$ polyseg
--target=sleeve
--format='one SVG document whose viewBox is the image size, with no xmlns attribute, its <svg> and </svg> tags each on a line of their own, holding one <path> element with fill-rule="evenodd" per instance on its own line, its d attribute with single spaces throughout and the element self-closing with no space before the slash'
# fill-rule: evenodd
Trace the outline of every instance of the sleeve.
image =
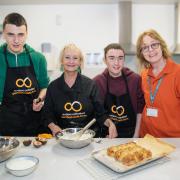
<svg viewBox="0 0 180 180">
<path fill-rule="evenodd" d="M 142 89 L 142 78 L 140 77 L 137 83 L 137 113 L 142 113 L 145 103 L 144 96 Z"/>
<path fill-rule="evenodd" d="M 38 70 L 38 74 L 37 78 L 40 88 L 40 89 L 47 88 L 49 83 L 49 79 L 47 71 L 47 62 L 44 56 L 42 55 L 41 54 L 39 61 Z"/>
<path fill-rule="evenodd" d="M 106 116 L 104 107 L 101 101 L 99 92 L 98 88 L 94 82 L 93 81 L 93 86 L 91 94 L 91 97 L 95 112 L 95 117 L 100 126 L 103 126 L 105 121 L 107 118 Z"/>
<path fill-rule="evenodd" d="M 179 64 L 179 68 L 176 75 L 175 80 L 175 92 L 177 97 L 180 98 L 180 66 Z"/>
<path fill-rule="evenodd" d="M 6 76 L 6 71 L 7 69 L 6 64 L 4 58 L 2 54 L 0 54 L 0 105 L 2 103 L 4 91 L 5 82 Z"/>
<path fill-rule="evenodd" d="M 55 106 L 53 102 L 52 94 L 54 94 L 51 91 L 51 87 L 48 87 L 45 100 L 44 104 L 43 111 L 42 115 L 44 124 L 46 127 L 52 122 L 56 124 L 55 108 Z"/>
</svg>

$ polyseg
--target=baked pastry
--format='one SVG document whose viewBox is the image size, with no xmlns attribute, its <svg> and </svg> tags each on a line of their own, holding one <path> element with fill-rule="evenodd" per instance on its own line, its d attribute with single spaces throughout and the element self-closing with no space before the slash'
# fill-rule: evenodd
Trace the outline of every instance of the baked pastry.
<svg viewBox="0 0 180 180">
<path fill-rule="evenodd" d="M 122 164 L 129 166 L 134 165 L 144 160 L 150 159 L 152 156 L 152 155 L 151 151 L 147 150 L 144 148 L 137 145 L 136 145 L 132 147 L 128 147 L 122 150 L 116 152 L 115 155 L 115 159 L 121 162 L 122 162 Z"/>
<path fill-rule="evenodd" d="M 114 157 L 116 160 L 127 166 L 135 165 L 136 164 L 144 160 L 146 160 L 152 158 L 152 154 L 151 151 L 144 148 L 138 145 L 134 142 L 128 142 L 130 143 L 122 144 L 117 146 L 113 146 L 107 149 L 107 152 L 108 156 Z"/>
<path fill-rule="evenodd" d="M 148 134 L 143 138 L 138 139 L 136 142 L 131 142 L 124 144 L 119 145 L 110 147 L 107 150 L 107 155 L 114 158 L 118 161 L 127 166 L 132 166 L 144 161 L 151 159 L 155 159 L 166 155 L 174 151 L 175 150 L 175 146 L 172 145 L 165 142 L 160 139 L 156 138 L 151 135 Z"/>
<path fill-rule="evenodd" d="M 123 149 L 130 148 L 134 146 L 135 146 L 135 142 L 130 142 L 128 143 L 119 145 L 110 147 L 107 149 L 107 152 L 108 156 L 115 157 L 115 153 L 118 151 L 122 151 Z"/>
</svg>

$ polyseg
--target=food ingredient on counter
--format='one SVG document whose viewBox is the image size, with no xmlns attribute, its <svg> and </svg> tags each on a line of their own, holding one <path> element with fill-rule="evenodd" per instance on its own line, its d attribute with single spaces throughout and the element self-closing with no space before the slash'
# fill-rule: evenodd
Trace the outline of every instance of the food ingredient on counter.
<svg viewBox="0 0 180 180">
<path fill-rule="evenodd" d="M 23 142 L 24 146 L 29 146 L 31 144 L 32 140 L 28 139 L 30 140 L 24 140 Z"/>
<path fill-rule="evenodd" d="M 44 138 L 49 139 L 53 138 L 52 134 L 42 133 L 44 134 L 39 134 L 38 137 L 40 138 Z"/>
<path fill-rule="evenodd" d="M 36 137 L 36 139 L 35 137 L 36 141 L 38 141 L 42 143 L 42 145 L 45 145 L 47 143 L 47 139 L 45 138 Z"/>
<path fill-rule="evenodd" d="M 20 170 L 27 169 L 35 165 L 35 162 L 31 160 L 27 159 L 17 158 L 13 158 L 15 159 L 12 159 L 9 161 L 8 162 L 6 165 L 7 167 L 8 168 L 12 170 Z"/>
<path fill-rule="evenodd" d="M 34 147 L 38 148 L 42 146 L 42 143 L 39 141 L 34 141 L 33 143 Z"/>
<path fill-rule="evenodd" d="M 71 134 L 62 134 L 64 135 L 60 138 L 67 140 L 75 140 L 75 141 L 78 139 Z M 90 138 L 91 138 L 91 134 L 88 133 L 84 133 L 78 140 L 84 140 Z"/>
</svg>

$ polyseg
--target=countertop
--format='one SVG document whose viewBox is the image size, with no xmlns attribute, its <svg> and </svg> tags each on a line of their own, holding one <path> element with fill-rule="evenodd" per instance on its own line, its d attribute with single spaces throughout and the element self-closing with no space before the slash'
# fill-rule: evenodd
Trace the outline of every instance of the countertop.
<svg viewBox="0 0 180 180">
<path fill-rule="evenodd" d="M 38 148 L 33 147 L 33 145 L 26 147 L 21 143 L 20 147 L 17 154 L 13 157 L 23 155 L 30 155 L 38 157 L 40 161 L 37 169 L 31 174 L 27 176 L 21 177 L 16 177 L 6 172 L 5 167 L 5 162 L 0 163 L 0 180 L 61 180 L 93 180 L 93 177 L 84 169 L 76 161 L 82 160 L 89 157 L 93 151 L 105 148 L 112 145 L 128 142 L 133 139 L 108 139 L 104 138 L 106 139 L 102 139 L 101 143 L 97 143 L 97 138 L 88 146 L 81 149 L 69 149 L 62 146 L 54 139 L 48 140 L 47 144 L 42 147 Z M 180 176 L 180 169 L 179 171 L 180 163 L 180 138 L 167 138 L 163 140 L 172 144 L 176 146 L 176 151 L 171 154 L 168 162 L 151 167 L 120 178 L 118 179 L 134 180 L 136 179 L 141 180 L 147 179 L 145 180 L 179 180 Z M 22 142 L 23 138 L 16 138 Z"/>
</svg>

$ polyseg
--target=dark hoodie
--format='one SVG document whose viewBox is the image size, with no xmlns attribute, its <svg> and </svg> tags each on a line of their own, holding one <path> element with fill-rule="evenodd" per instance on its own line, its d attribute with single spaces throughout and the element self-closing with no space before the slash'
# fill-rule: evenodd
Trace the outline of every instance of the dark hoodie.
<svg viewBox="0 0 180 180">
<path fill-rule="evenodd" d="M 129 91 L 131 99 L 132 104 L 134 109 L 135 114 L 142 113 L 144 106 L 144 98 L 143 93 L 141 87 L 141 77 L 137 74 L 132 71 L 128 68 L 124 67 L 122 71 L 123 71 L 127 79 Z M 109 75 L 108 69 L 105 69 L 103 73 L 98 75 L 93 79 L 96 83 L 99 88 L 102 102 L 104 103 L 107 91 L 107 76 L 109 79 L 109 87 L 110 93 L 114 94 L 114 95 L 118 96 L 122 95 L 126 93 L 126 89 L 125 82 L 122 76 L 114 78 Z"/>
</svg>

